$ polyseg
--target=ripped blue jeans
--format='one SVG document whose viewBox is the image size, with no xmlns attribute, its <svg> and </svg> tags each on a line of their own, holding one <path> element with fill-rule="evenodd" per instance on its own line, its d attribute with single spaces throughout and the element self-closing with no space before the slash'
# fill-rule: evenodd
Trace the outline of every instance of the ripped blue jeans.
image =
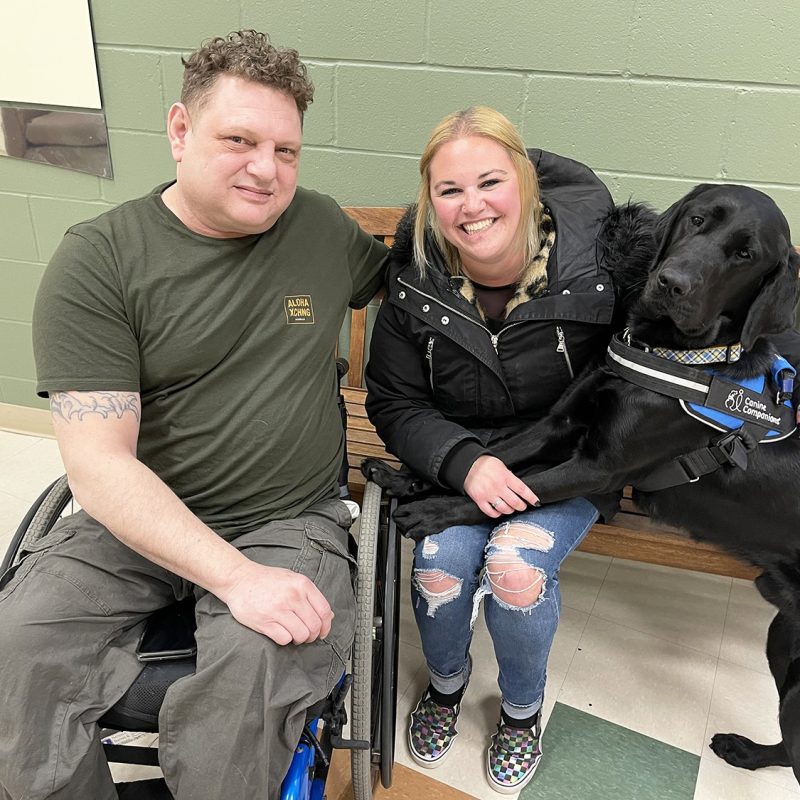
<svg viewBox="0 0 800 800">
<path fill-rule="evenodd" d="M 560 617 L 559 569 L 564 558 L 575 549 L 599 515 L 590 501 L 579 498 L 528 510 L 477 525 L 452 527 L 416 542 L 411 582 L 412 602 L 432 683 L 441 693 L 453 693 L 465 684 L 474 622 L 484 597 L 484 613 L 499 668 L 498 680 L 505 712 L 517 720 L 532 716 L 542 705 L 548 656 Z"/>
</svg>

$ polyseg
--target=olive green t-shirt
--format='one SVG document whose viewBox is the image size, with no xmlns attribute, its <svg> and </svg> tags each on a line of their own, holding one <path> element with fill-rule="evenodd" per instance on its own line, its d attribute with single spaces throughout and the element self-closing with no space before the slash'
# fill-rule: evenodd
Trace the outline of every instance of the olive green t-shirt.
<svg viewBox="0 0 800 800">
<path fill-rule="evenodd" d="M 335 496 L 344 437 L 336 401 L 335 346 L 347 307 L 363 307 L 381 285 L 386 248 L 366 234 L 328 197 L 300 188 L 288 209 L 266 233 L 231 239 L 210 238 L 189 231 L 163 204 L 160 185 L 152 193 L 69 229 L 47 268 L 34 306 L 33 333 L 39 395 L 68 390 L 140 392 L 142 409 L 137 457 L 162 478 L 200 519 L 222 533 L 249 530 L 274 519 L 295 517 L 319 499 Z"/>
</svg>

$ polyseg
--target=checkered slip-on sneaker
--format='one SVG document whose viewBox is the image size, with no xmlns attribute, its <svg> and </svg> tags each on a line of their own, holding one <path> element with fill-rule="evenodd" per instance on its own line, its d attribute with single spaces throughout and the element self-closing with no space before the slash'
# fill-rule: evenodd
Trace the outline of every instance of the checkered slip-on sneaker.
<svg viewBox="0 0 800 800">
<path fill-rule="evenodd" d="M 501 722 L 493 738 L 487 754 L 487 775 L 489 783 L 495 791 L 508 794 L 517 793 L 528 784 L 533 777 L 542 756 L 540 714 L 532 728 L 515 728 Z"/>
<path fill-rule="evenodd" d="M 439 705 L 430 696 L 427 688 L 411 715 L 408 736 L 409 747 L 412 758 L 421 766 L 429 769 L 439 766 L 449 752 L 457 735 L 456 724 L 460 708 L 460 702 L 454 707 Z"/>
</svg>

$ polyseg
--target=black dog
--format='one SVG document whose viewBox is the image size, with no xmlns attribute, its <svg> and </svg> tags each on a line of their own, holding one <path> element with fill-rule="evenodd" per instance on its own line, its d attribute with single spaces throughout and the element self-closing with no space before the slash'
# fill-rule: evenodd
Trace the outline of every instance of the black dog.
<svg viewBox="0 0 800 800">
<path fill-rule="evenodd" d="M 774 360 L 775 346 L 768 336 L 790 329 L 798 294 L 799 255 L 792 249 L 787 220 L 769 197 L 748 187 L 701 185 L 642 230 L 633 262 L 615 273 L 618 292 L 629 298 L 628 332 L 612 342 L 606 364 L 585 372 L 545 419 L 520 429 L 492 449 L 545 503 L 634 486 L 634 501 L 653 518 L 684 529 L 694 537 L 707 540 L 763 569 L 755 584 L 763 596 L 779 609 L 768 634 L 767 656 L 780 696 L 781 743 L 767 747 L 735 734 L 716 734 L 711 745 L 717 755 L 734 765 L 752 769 L 770 765 L 791 766 L 800 781 L 800 438 L 794 431 L 794 414 L 783 402 L 791 393 L 791 370 L 779 370 L 765 380 L 771 397 L 742 394 L 732 381 L 766 374 Z M 486 519 L 470 498 L 430 496 L 401 505 L 394 516 L 403 533 L 416 538 L 458 523 L 478 523 Z M 420 483 L 414 476 L 371 459 L 362 469 L 396 496 L 414 494 Z M 698 419 L 697 407 L 722 390 L 718 405 L 745 421 L 733 433 L 722 433 Z M 714 383 L 705 371 L 667 358 L 713 358 Z M 796 365 L 800 351 L 784 353 Z M 667 379 L 654 377 L 663 363 Z"/>
</svg>

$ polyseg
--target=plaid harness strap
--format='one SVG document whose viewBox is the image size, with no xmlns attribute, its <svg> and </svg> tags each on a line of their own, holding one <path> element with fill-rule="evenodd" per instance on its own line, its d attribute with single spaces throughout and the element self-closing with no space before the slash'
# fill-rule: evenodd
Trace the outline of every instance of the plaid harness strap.
<svg viewBox="0 0 800 800">
<path fill-rule="evenodd" d="M 740 359 L 742 352 L 741 342 L 727 346 L 718 346 L 701 349 L 687 350 L 670 349 L 661 347 L 655 347 L 650 350 L 654 355 L 674 362 L 691 365 L 708 365 L 718 363 L 733 363 Z"/>
</svg>

